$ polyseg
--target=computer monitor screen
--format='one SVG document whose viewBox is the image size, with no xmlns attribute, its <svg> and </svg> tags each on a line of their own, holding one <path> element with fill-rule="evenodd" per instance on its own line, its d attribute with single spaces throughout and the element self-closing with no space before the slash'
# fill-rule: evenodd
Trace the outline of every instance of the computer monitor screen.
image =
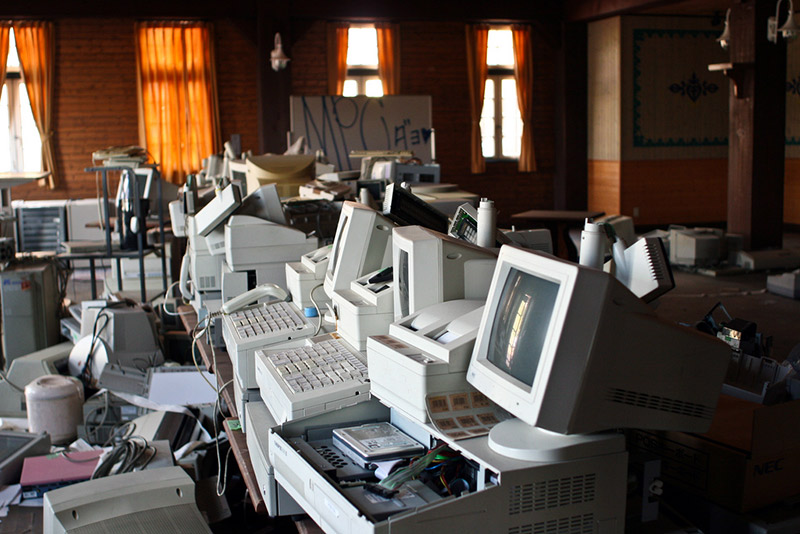
<svg viewBox="0 0 800 534">
<path fill-rule="evenodd" d="M 529 276 L 513 268 L 506 280 L 500 298 L 502 307 L 494 317 L 490 331 L 489 348 L 486 359 L 503 372 L 532 387 L 540 357 L 553 315 L 557 295 L 560 286 L 557 282 L 533 276 Z"/>
<path fill-rule="evenodd" d="M 394 319 L 399 319 L 430 305 L 454 299 L 485 299 L 497 257 L 494 251 L 465 242 L 420 226 L 396 227 L 393 232 L 393 262 L 395 285 Z"/>
<path fill-rule="evenodd" d="M 360 203 L 346 201 L 342 208 L 324 282 L 324 290 L 331 298 L 335 290 L 347 289 L 352 281 L 371 272 L 391 265 L 392 257 L 392 230 L 395 226 L 393 222 L 376 211 Z"/>
<path fill-rule="evenodd" d="M 702 432 L 709 427 L 730 357 L 729 347 L 696 330 L 659 320 L 652 309 L 608 273 L 567 262 L 542 253 L 503 246 L 493 276 L 467 376 L 469 383 L 528 425 L 563 434 L 586 433 L 625 427 Z"/>
</svg>

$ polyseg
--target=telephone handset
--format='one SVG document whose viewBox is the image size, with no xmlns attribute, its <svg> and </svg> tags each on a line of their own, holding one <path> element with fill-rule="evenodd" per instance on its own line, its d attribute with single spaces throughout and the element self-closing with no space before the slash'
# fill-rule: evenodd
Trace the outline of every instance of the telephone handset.
<svg viewBox="0 0 800 534">
<path fill-rule="evenodd" d="M 254 288 L 224 303 L 221 308 L 221 313 L 228 314 L 238 310 L 265 297 L 273 297 L 279 300 L 286 300 L 288 297 L 288 293 L 278 285 L 270 283 L 265 283 Z"/>
<path fill-rule="evenodd" d="M 185 300 L 190 301 L 194 299 L 194 292 L 189 288 L 188 281 L 189 283 L 190 258 L 188 250 L 184 255 L 181 264 L 179 283 L 179 287 L 181 294 Z"/>
</svg>

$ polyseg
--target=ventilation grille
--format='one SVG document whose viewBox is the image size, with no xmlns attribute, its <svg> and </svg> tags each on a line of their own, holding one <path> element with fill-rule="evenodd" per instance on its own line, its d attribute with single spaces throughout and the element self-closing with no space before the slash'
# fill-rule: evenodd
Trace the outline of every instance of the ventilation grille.
<svg viewBox="0 0 800 534">
<path fill-rule="evenodd" d="M 659 248 L 662 247 L 658 241 L 647 241 L 645 245 L 647 249 L 647 256 L 650 266 L 651 274 L 654 280 L 667 280 L 669 277 L 666 271 L 666 265 L 661 261 L 657 261 L 661 257 Z"/>
<path fill-rule="evenodd" d="M 71 528 L 67 528 L 67 532 L 74 534 L 107 534 L 111 532 L 118 534 L 143 534 L 157 532 L 203 532 L 207 527 L 194 504 L 186 504 L 168 506 L 121 515 L 104 521 L 96 521 L 89 523 L 90 519 L 85 522 L 90 524 L 81 525 L 80 509 L 77 521 L 68 520 L 70 524 L 79 524 Z"/>
<path fill-rule="evenodd" d="M 314 448 L 321 456 L 335 468 L 340 469 L 348 467 L 351 463 L 348 459 L 340 454 L 339 451 L 334 448 L 327 445 L 315 445 Z"/>
<path fill-rule="evenodd" d="M 594 527 L 594 518 L 592 513 L 560 518 L 531 524 L 512 527 L 508 529 L 507 534 L 592 534 L 595 532 Z"/>
<path fill-rule="evenodd" d="M 216 287 L 216 276 L 200 276 L 199 279 L 198 285 L 201 290 L 203 290 Z"/>
<path fill-rule="evenodd" d="M 714 411 L 713 408 L 705 405 L 683 401 L 675 399 L 633 391 L 616 388 L 612 388 L 608 392 L 607 398 L 609 401 L 632 406 L 639 408 L 672 413 L 677 415 L 693 417 L 704 419 L 712 419 Z"/>
<path fill-rule="evenodd" d="M 64 206 L 52 206 L 50 207 L 23 207 L 17 209 L 19 250 L 23 252 L 40 251 L 58 251 L 60 243 L 66 239 L 66 212 Z"/>
<path fill-rule="evenodd" d="M 514 515 L 536 511 L 541 511 L 566 506 L 590 502 L 595 499 L 596 479 L 596 474 L 588 474 L 515 486 L 511 488 L 509 498 L 509 515 Z"/>
</svg>

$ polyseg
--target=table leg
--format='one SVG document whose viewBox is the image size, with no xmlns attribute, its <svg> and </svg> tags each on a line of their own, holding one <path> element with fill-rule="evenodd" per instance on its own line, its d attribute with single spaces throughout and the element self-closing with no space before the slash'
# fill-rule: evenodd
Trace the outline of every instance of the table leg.
<svg viewBox="0 0 800 534">
<path fill-rule="evenodd" d="M 91 297 L 93 301 L 97 298 L 96 279 L 95 266 L 95 262 L 94 258 L 89 258 L 90 270 Z"/>
<path fill-rule="evenodd" d="M 122 292 L 123 288 L 123 283 L 121 271 L 121 260 L 120 258 L 116 258 L 116 270 L 118 285 L 118 291 Z"/>
</svg>

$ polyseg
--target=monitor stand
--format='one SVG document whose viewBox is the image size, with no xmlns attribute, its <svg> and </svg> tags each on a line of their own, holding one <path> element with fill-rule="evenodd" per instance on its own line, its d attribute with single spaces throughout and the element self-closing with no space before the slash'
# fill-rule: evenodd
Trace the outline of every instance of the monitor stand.
<svg viewBox="0 0 800 534">
<path fill-rule="evenodd" d="M 559 462 L 618 452 L 625 449 L 624 437 L 618 433 L 609 432 L 605 433 L 564 435 L 529 425 L 516 417 L 499 423 L 491 429 L 488 439 L 490 449 L 501 455 L 519 460 L 535 462 Z"/>
</svg>

